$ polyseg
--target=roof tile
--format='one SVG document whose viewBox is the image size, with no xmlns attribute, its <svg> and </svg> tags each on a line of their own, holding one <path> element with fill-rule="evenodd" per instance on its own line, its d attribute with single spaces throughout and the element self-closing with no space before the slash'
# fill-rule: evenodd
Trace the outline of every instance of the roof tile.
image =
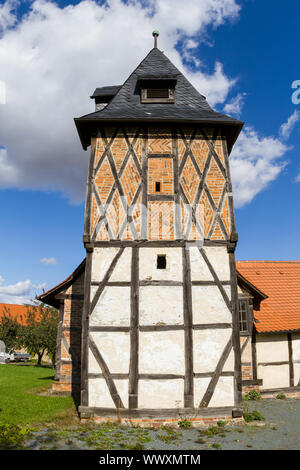
<svg viewBox="0 0 300 470">
<path fill-rule="evenodd" d="M 26 320 L 28 306 L 26 305 L 9 304 L 5 303 L 0 303 L 0 318 L 2 317 L 8 312 L 12 318 L 16 319 L 18 322 L 24 325 L 25 323 L 25 318 Z M 31 309 L 38 309 L 38 307 L 34 306 L 30 306 Z"/>
<path fill-rule="evenodd" d="M 261 302 L 260 310 L 255 312 L 255 318 L 260 322 L 255 324 L 256 328 L 259 333 L 270 332 L 291 331 L 300 329 L 300 261 L 237 261 L 237 271 L 269 297 Z"/>
</svg>

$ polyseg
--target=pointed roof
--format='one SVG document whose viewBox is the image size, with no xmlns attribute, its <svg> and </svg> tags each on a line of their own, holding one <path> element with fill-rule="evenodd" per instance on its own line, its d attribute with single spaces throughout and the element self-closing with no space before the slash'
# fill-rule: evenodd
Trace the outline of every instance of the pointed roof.
<svg viewBox="0 0 300 470">
<path fill-rule="evenodd" d="M 115 95 L 104 109 L 74 119 L 84 150 L 90 145 L 91 130 L 98 122 L 155 122 L 216 124 L 226 127 L 225 133 L 228 137 L 228 146 L 230 151 L 244 123 L 229 116 L 214 111 L 208 104 L 205 97 L 199 93 L 185 77 L 158 48 L 153 48 L 119 89 Z M 164 79 L 176 81 L 176 103 L 141 103 L 139 87 L 139 81 L 149 79 Z"/>
</svg>

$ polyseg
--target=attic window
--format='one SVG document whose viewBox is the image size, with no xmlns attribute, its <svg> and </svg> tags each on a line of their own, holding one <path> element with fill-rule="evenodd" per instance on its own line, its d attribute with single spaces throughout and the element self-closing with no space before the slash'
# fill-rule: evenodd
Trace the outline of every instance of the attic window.
<svg viewBox="0 0 300 470">
<path fill-rule="evenodd" d="M 161 80 L 163 81 L 157 80 L 159 81 L 146 81 L 141 83 L 141 103 L 175 103 L 175 89 L 174 82 L 167 81 Z"/>
<path fill-rule="evenodd" d="M 169 98 L 169 89 L 165 88 L 149 88 L 146 90 L 147 94 L 147 99 L 164 98 Z"/>
</svg>

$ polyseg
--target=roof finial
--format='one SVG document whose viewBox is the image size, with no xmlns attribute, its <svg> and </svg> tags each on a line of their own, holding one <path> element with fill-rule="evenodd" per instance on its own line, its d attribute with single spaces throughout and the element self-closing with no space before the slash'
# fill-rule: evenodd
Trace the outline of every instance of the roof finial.
<svg viewBox="0 0 300 470">
<path fill-rule="evenodd" d="M 159 35 L 159 31 L 158 30 L 154 30 L 152 33 L 152 35 L 154 38 L 154 48 L 157 48 L 157 39 Z"/>
</svg>

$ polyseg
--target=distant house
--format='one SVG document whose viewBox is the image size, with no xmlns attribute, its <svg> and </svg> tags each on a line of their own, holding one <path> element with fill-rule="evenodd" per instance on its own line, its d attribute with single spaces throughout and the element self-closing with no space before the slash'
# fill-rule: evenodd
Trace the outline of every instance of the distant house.
<svg viewBox="0 0 300 470">
<path fill-rule="evenodd" d="M 237 266 L 240 288 L 240 294 L 246 294 L 244 300 L 240 300 L 241 359 L 244 378 L 249 386 L 259 387 L 263 395 L 275 395 L 281 392 L 291 395 L 300 393 L 300 261 L 238 261 Z M 249 321 L 249 314 L 251 310 L 247 296 L 253 303 L 254 322 Z M 257 291 L 250 294 L 245 281 L 246 280 L 256 287 Z"/>
</svg>

